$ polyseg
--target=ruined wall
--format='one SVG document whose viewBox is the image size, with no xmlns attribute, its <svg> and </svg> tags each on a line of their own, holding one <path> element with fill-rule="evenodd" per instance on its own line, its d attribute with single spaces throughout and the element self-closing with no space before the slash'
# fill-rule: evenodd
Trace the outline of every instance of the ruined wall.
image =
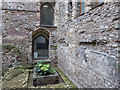
<svg viewBox="0 0 120 90">
<path fill-rule="evenodd" d="M 76 11 L 73 11 L 71 17 L 68 17 L 68 4 L 67 0 L 62 0 L 58 0 L 55 5 L 54 22 L 56 27 L 50 27 L 40 26 L 40 3 L 36 2 L 28 3 L 19 2 L 19 3 L 12 2 L 14 3 L 3 3 L 2 12 L 2 24 L 3 28 L 2 31 L 3 40 L 3 44 L 12 44 L 22 52 L 24 52 L 26 57 L 28 61 L 32 61 L 32 36 L 33 32 L 37 32 L 42 29 L 50 33 L 50 46 L 49 44 L 50 53 L 49 51 L 50 57 L 48 57 L 52 60 L 58 60 L 59 65 L 60 69 L 73 81 L 75 85 L 81 88 L 82 87 L 116 87 L 117 85 L 117 74 L 118 42 L 118 28 L 119 30 L 118 23 L 118 2 L 116 3 L 104 3 L 104 4 L 93 9 L 91 9 L 89 0 L 86 3 L 85 14 L 77 16 L 75 12 Z M 4 53 L 3 56 L 4 61 L 9 62 L 6 60 L 12 59 L 16 60 L 17 59 L 21 59 L 14 55 L 11 58 L 11 53 Z M 73 3 L 73 10 L 76 8 L 74 7 L 75 3 Z M 5 65 L 5 62 L 2 63 Z M 58 59 L 57 58 L 58 55 Z"/>
<path fill-rule="evenodd" d="M 8 48 L 9 52 L 3 51 L 2 59 L 3 61 L 3 68 L 7 68 L 15 63 L 15 61 L 26 62 L 28 63 L 32 61 L 32 37 L 34 32 L 40 33 L 38 32 L 41 30 L 43 30 L 50 33 L 49 40 L 50 44 L 49 45 L 49 51 L 50 51 L 49 55 L 49 59 L 52 60 L 56 60 L 57 58 L 57 49 L 52 49 L 56 46 L 56 42 L 55 33 L 56 27 L 53 26 L 53 27 L 40 26 L 40 11 L 41 3 L 39 2 L 3 2 L 2 5 L 2 32 L 3 48 L 7 46 L 5 45 L 9 46 Z M 11 46 L 17 48 L 23 55 L 24 53 L 24 58 L 22 60 L 18 60 L 21 59 L 19 55 L 17 54 L 18 52 L 15 53 L 18 55 L 13 55 L 11 49 L 12 51 Z"/>
<path fill-rule="evenodd" d="M 28 2 L 24 3 L 26 2 L 3 2 L 2 5 L 2 33 L 3 47 L 7 44 L 12 45 L 17 48 L 19 48 L 19 50 L 23 53 L 26 58 L 24 58 L 24 61 L 32 61 L 31 54 L 32 56 L 31 52 L 32 44 L 32 30 L 33 30 L 38 27 L 39 21 L 39 15 L 38 17 L 39 11 L 39 7 L 37 2 L 32 3 Z M 16 60 L 20 57 L 18 56 L 10 55 L 10 51 L 9 53 L 5 52 L 3 54 L 3 61 L 7 61 L 5 62 L 3 62 L 3 66 L 6 67 L 11 64 L 7 62 L 10 62 L 10 60 L 9 60 L 10 58 L 13 64 L 15 61 L 19 61 L 21 60 Z M 7 60 L 4 60 L 5 59 Z"/>
<path fill-rule="evenodd" d="M 59 66 L 62 70 L 74 83 L 76 85 L 81 88 L 82 87 L 87 88 L 91 87 L 98 88 L 98 87 L 102 88 L 106 87 L 111 88 L 117 87 L 118 82 L 117 81 L 118 73 L 117 75 L 117 71 L 118 65 L 117 67 L 118 53 L 118 29 L 119 31 L 118 22 L 118 1 L 117 3 L 113 2 L 105 3 L 104 4 L 93 9 L 86 9 L 85 13 L 84 14 L 77 17 L 70 19 L 64 17 L 66 16 L 63 16 L 66 12 L 64 8 L 68 5 L 62 2 L 59 4 L 63 6 L 59 8 L 61 15 L 59 15 L 59 19 L 61 20 L 58 27 L 60 32 L 57 32 L 61 35 L 58 40 L 59 45 L 58 46 L 58 54 Z"/>
</svg>

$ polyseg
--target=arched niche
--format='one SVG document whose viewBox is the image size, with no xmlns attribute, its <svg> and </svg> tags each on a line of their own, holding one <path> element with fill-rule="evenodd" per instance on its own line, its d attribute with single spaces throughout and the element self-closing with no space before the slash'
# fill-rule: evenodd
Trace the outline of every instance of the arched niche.
<svg viewBox="0 0 120 90">
<path fill-rule="evenodd" d="M 37 30 L 37 31 L 33 33 L 32 42 L 32 50 L 33 54 L 32 55 L 34 60 L 47 59 L 49 58 L 49 34 L 44 30 Z"/>
<path fill-rule="evenodd" d="M 41 12 L 40 19 L 41 17 L 40 21 L 41 19 L 41 25 L 53 25 L 54 21 L 54 11 L 53 7 L 48 3 L 46 3 L 42 5 L 41 8 Z"/>
</svg>

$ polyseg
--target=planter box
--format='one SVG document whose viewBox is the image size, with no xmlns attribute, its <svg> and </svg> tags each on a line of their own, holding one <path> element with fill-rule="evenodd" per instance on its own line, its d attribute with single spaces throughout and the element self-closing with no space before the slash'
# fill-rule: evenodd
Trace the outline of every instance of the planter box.
<svg viewBox="0 0 120 90">
<path fill-rule="evenodd" d="M 60 82 L 61 81 L 58 73 L 56 72 L 55 74 L 43 76 L 38 76 L 34 68 L 33 75 L 33 85 L 35 86 L 39 86 L 52 84 L 56 84 Z"/>
</svg>

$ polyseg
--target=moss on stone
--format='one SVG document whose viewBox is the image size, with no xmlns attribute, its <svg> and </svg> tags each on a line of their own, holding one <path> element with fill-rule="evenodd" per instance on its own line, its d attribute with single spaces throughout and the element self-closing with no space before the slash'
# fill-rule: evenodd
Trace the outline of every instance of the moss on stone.
<svg viewBox="0 0 120 90">
<path fill-rule="evenodd" d="M 2 49 L 3 49 L 3 53 L 7 53 L 13 56 L 17 55 L 17 57 L 19 57 L 21 61 L 27 61 L 27 57 L 24 51 L 23 51 L 19 48 L 14 45 L 10 44 L 5 44 L 7 43 L 3 44 Z"/>
<path fill-rule="evenodd" d="M 69 78 L 59 68 L 55 68 L 57 72 L 59 73 L 64 82 L 63 83 L 55 84 L 54 85 L 39 86 L 37 88 L 46 88 L 47 89 L 47 88 L 62 88 L 62 90 L 65 89 L 66 90 L 67 88 L 71 88 L 71 90 L 74 90 L 75 89 L 76 90 L 76 89 L 79 89 L 74 85 L 71 80 L 69 80 Z M 65 83 L 64 83 L 65 82 Z"/>
<path fill-rule="evenodd" d="M 8 71 L 7 70 L 3 76 L 3 80 L 8 81 L 9 81 L 18 75 L 24 72 L 23 71 L 22 69 L 16 69 L 10 68 Z"/>
<path fill-rule="evenodd" d="M 64 83 L 60 83 L 58 84 L 51 85 L 43 86 L 40 87 L 39 85 L 37 88 L 47 88 L 45 89 L 49 88 L 47 89 L 52 88 L 67 88 L 67 87 Z"/>
<path fill-rule="evenodd" d="M 8 45 L 4 44 L 3 43 L 2 48 L 4 53 L 9 53 L 9 51 L 10 51 L 15 48 L 14 47 L 13 45 L 6 44 Z"/>
<path fill-rule="evenodd" d="M 118 62 L 118 67 L 120 67 L 120 62 Z"/>
<path fill-rule="evenodd" d="M 4 53 L 8 53 L 17 54 L 21 57 L 23 57 L 24 53 L 22 52 L 21 52 L 19 48 L 11 44 L 3 44 L 2 47 Z"/>
<path fill-rule="evenodd" d="M 31 42 L 27 44 L 26 47 L 27 48 L 28 48 L 33 45 L 32 44 Z"/>
<path fill-rule="evenodd" d="M 28 72 L 27 71 L 23 71 L 22 73 L 17 73 L 19 72 L 22 72 L 19 70 L 17 68 L 17 70 L 13 69 L 12 72 L 14 73 L 10 73 L 16 76 L 12 77 L 10 80 L 2 80 L 2 88 L 22 88 L 25 87 L 23 88 L 27 87 L 28 77 Z M 16 73 L 18 74 L 16 75 L 14 74 Z M 14 70 L 14 72 L 13 71 Z M 16 71 L 17 71 L 17 72 L 16 72 Z"/>
<path fill-rule="evenodd" d="M 14 68 L 17 69 L 33 69 L 35 67 L 30 63 L 26 64 L 18 65 Z"/>
<path fill-rule="evenodd" d="M 53 84 L 41 86 L 33 87 L 35 86 L 28 86 L 31 88 L 43 88 L 47 89 L 52 88 L 57 89 L 62 88 L 62 90 L 66 89 L 64 90 L 68 89 L 75 90 L 73 89 L 78 90 L 78 88 L 71 82 L 73 81 L 70 81 L 66 75 L 58 68 L 55 68 L 56 70 L 60 75 L 63 80 L 64 81 L 57 84 Z M 30 83 L 33 83 L 33 82 L 30 81 Z M 29 84 L 31 85 L 33 84 Z"/>
<path fill-rule="evenodd" d="M 67 84 L 68 88 L 76 88 L 77 90 L 77 88 L 67 76 L 58 68 L 55 68 L 57 72 L 58 72 L 65 83 Z"/>
</svg>

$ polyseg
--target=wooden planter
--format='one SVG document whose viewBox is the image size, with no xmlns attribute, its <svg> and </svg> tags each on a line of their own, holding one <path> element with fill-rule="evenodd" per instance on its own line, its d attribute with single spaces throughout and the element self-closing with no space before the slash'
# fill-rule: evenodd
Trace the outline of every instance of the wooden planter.
<svg viewBox="0 0 120 90">
<path fill-rule="evenodd" d="M 61 81 L 59 77 L 59 74 L 56 72 L 55 74 L 43 76 L 38 76 L 34 68 L 33 75 L 33 85 L 35 86 L 39 86 L 52 84 L 56 84 L 60 82 Z"/>
</svg>

